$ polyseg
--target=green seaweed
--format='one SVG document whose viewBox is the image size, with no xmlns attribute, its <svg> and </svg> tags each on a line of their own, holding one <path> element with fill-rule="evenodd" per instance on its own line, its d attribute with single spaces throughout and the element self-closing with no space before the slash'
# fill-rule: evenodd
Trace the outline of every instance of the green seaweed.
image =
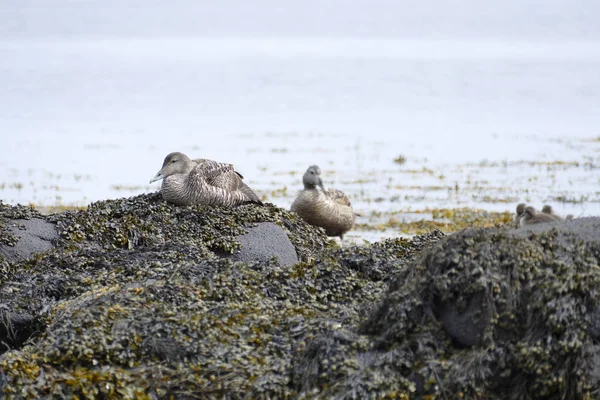
<svg viewBox="0 0 600 400">
<path fill-rule="evenodd" d="M 0 388 L 7 398 L 71 397 L 88 398 L 242 398 L 250 394 L 254 397 L 289 398 L 297 396 L 289 376 L 298 334 L 309 329 L 318 330 L 324 321 L 345 320 L 347 324 L 357 324 L 365 307 L 381 295 L 394 271 L 409 261 L 419 246 L 401 238 L 366 247 L 338 248 L 320 230 L 308 225 L 291 213 L 269 205 L 265 207 L 247 206 L 230 209 L 171 206 L 156 195 L 143 196 L 95 203 L 85 210 L 48 216 L 48 220 L 56 222 L 61 238 L 55 250 L 15 264 L 16 268 L 0 290 L 0 303 L 8 303 L 13 311 L 38 316 L 42 327 L 22 347 L 10 349 L 0 356 Z M 282 267 L 276 262 L 246 264 L 218 257 L 214 253 L 235 248 L 235 236 L 245 232 L 244 226 L 260 221 L 274 221 L 286 230 L 302 261 L 292 267 Z"/>
<path fill-rule="evenodd" d="M 503 228 L 467 229 L 445 237 L 439 230 L 409 239 L 391 239 L 368 245 L 339 248 L 325 237 L 322 230 L 306 224 L 291 213 L 272 206 L 245 206 L 232 209 L 172 206 L 153 194 L 95 203 L 85 210 L 46 217 L 57 224 L 61 238 L 55 249 L 25 261 L 10 263 L 10 272 L 0 288 L 0 302 L 14 312 L 34 316 L 40 327 L 24 344 L 4 349 L 0 359 L 0 389 L 6 398 L 222 398 L 231 399 L 252 398 L 361 399 L 365 398 L 428 399 L 592 399 L 600 396 L 600 361 L 598 339 L 600 297 L 600 243 L 557 230 L 535 233 Z M 276 222 L 286 230 L 302 261 L 292 266 L 280 266 L 276 261 L 241 263 L 216 255 L 237 248 L 236 236 L 245 232 L 246 225 L 264 221 Z M 447 306 L 464 313 L 472 307 L 481 321 L 481 339 L 469 346 L 458 343 L 442 318 Z"/>
</svg>

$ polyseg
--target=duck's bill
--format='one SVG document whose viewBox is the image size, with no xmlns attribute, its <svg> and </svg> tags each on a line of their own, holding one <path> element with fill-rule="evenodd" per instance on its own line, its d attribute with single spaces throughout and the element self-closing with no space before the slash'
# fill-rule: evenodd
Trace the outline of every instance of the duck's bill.
<svg viewBox="0 0 600 400">
<path fill-rule="evenodd" d="M 319 177 L 317 185 L 322 189 L 322 191 L 326 192 L 327 191 L 325 187 L 321 178 Z"/>
<path fill-rule="evenodd" d="M 164 178 L 160 170 L 149 182 L 150 183 L 154 183 L 152 182 L 158 181 Z"/>
</svg>

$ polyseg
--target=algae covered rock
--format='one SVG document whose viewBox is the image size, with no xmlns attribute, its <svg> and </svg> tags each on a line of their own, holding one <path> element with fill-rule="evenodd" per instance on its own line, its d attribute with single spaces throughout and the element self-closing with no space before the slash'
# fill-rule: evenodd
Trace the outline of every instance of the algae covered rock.
<svg viewBox="0 0 600 400">
<path fill-rule="evenodd" d="M 299 222 L 295 216 L 273 206 L 257 207 L 249 205 L 232 209 L 217 207 L 178 207 L 163 202 L 159 193 L 125 199 L 111 200 L 94 203 L 85 211 L 68 212 L 45 217 L 30 207 L 10 206 L 0 203 L 0 259 L 9 261 L 23 259 L 52 248 L 59 236 L 69 241 L 108 248 L 122 248 L 131 249 L 172 241 L 176 241 L 202 247 L 222 256 L 231 256 L 235 259 L 244 261 L 259 260 L 276 257 L 285 265 L 291 265 L 302 259 L 308 259 L 325 246 L 323 237 L 316 239 L 318 232 Z"/>
<path fill-rule="evenodd" d="M 346 398 L 393 397 L 414 398 L 559 399 L 591 399 L 600 397 L 600 348 L 597 341 L 598 308 L 600 301 L 600 244 L 597 231 L 591 235 L 600 220 L 596 218 L 571 221 L 559 226 L 538 226 L 531 230 L 483 229 L 468 229 L 448 237 L 432 247 L 411 267 L 399 270 L 390 285 L 390 289 L 356 331 L 338 327 L 315 337 L 301 354 L 302 364 L 313 366 L 298 370 L 294 379 L 306 397 L 326 398 L 341 395 Z M 338 366 L 332 372 L 330 364 Z"/>
<path fill-rule="evenodd" d="M 165 203 L 157 193 L 124 199 L 95 202 L 86 211 L 72 211 L 45 217 L 30 207 L 0 205 L 0 260 L 3 274 L 0 278 L 0 304 L 4 325 L 0 330 L 0 340 L 6 343 L 7 348 L 18 347 L 38 328 L 39 320 L 51 304 L 66 297 L 81 294 L 89 289 L 87 282 L 96 280 L 95 273 L 104 273 L 111 278 L 111 272 L 124 270 L 134 275 L 142 268 L 152 268 L 147 255 L 157 253 L 160 260 L 176 262 L 182 259 L 195 261 L 230 256 L 246 261 L 276 259 L 283 265 L 290 266 L 298 261 L 298 256 L 304 260 L 314 257 L 329 244 L 324 234 L 299 220 L 292 214 L 272 206 L 246 206 L 233 209 L 221 208 L 178 207 Z M 50 262 L 39 275 L 30 273 L 29 269 L 42 257 Z M 125 283 L 117 272 L 111 284 Z"/>
<path fill-rule="evenodd" d="M 132 212 L 126 201 L 104 202 L 92 206 L 87 212 L 100 215 L 95 221 L 83 212 L 66 214 L 55 217 L 62 239 L 54 250 L 18 263 L 0 290 L 0 302 L 10 303 L 11 309 L 27 310 L 40 320 L 39 329 L 21 347 L 7 346 L 0 358 L 0 389 L 7 398 L 192 398 L 293 398 L 299 395 L 291 379 L 296 354 L 316 335 L 334 326 L 356 327 L 369 307 L 385 292 L 389 279 L 419 254 L 424 242 L 397 239 L 373 245 L 342 249 L 332 248 L 321 230 L 316 230 L 283 210 L 247 208 L 219 216 L 209 211 L 202 214 L 191 209 L 171 209 L 162 202 L 140 198 L 140 211 Z M 282 265 L 273 259 L 240 263 L 216 256 L 212 249 L 223 251 L 237 248 L 234 239 L 243 228 L 232 222 L 253 219 L 272 220 L 284 226 L 303 261 L 291 266 Z M 231 232 L 231 237 L 224 237 L 220 232 Z"/>
<path fill-rule="evenodd" d="M 65 213 L 50 218 L 61 234 L 55 248 L 30 259 L 6 263 L 0 289 L 0 317 L 14 322 L 3 339 L 0 360 L 0 392 L 7 398 L 273 398 L 348 399 L 381 398 L 590 399 L 600 396 L 600 348 L 598 343 L 600 298 L 600 243 L 594 233 L 599 220 L 589 219 L 533 229 L 470 229 L 445 237 L 438 232 L 413 238 L 388 240 L 366 246 L 332 247 L 322 231 L 308 226 L 288 212 L 269 206 L 224 210 L 169 206 L 154 194 L 93 204 L 86 212 Z M 284 265 L 271 258 L 241 262 L 219 254 L 235 252 L 249 226 L 273 222 L 285 230 L 301 261 L 292 265 Z M 24 321 L 28 329 L 17 340 L 14 328 Z"/>
</svg>

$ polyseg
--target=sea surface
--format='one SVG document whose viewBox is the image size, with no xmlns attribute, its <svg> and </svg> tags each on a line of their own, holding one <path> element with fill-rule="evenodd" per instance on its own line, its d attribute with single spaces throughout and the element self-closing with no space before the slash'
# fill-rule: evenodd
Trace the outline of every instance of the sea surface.
<svg viewBox="0 0 600 400">
<path fill-rule="evenodd" d="M 103 8 L 92 2 L 52 1 L 0 5 L 1 16 L 12 22 L 0 27 L 0 198 L 4 203 L 43 206 L 83 206 L 95 201 L 157 191 L 161 183 L 148 184 L 169 152 L 181 151 L 194 158 L 206 158 L 233 163 L 249 185 L 266 200 L 287 209 L 302 186 L 300 177 L 309 165 L 320 165 L 326 185 L 347 192 L 363 225 L 377 226 L 392 218 L 408 221 L 423 217 L 422 210 L 466 207 L 494 211 L 514 210 L 517 203 L 552 204 L 559 214 L 600 215 L 600 50 L 599 7 L 587 2 L 549 2 L 548 8 L 521 15 L 516 0 L 505 2 L 507 9 L 498 18 L 469 1 L 473 8 L 412 9 L 414 21 L 399 29 L 385 11 L 350 7 L 336 17 L 308 11 L 322 9 L 318 2 L 290 2 L 291 11 L 273 7 L 273 1 L 262 0 L 249 12 L 265 24 L 248 22 L 234 7 L 242 3 L 230 0 L 209 10 L 182 0 L 178 9 L 168 9 L 165 24 L 158 22 L 162 10 L 157 1 L 140 11 L 111 0 Z M 353 241 L 372 241 L 401 234 L 393 229 L 354 230 L 347 236 Z M 402 10 L 395 2 L 362 2 L 364 6 L 379 4 L 402 16 Z M 204 24 L 194 25 L 187 11 L 194 10 Z M 433 19 L 437 24 L 418 24 Z"/>
</svg>

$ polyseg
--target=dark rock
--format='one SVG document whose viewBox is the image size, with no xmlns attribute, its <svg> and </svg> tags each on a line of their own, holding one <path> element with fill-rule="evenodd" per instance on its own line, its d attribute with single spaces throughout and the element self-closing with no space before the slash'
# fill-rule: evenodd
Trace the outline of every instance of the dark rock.
<svg viewBox="0 0 600 400">
<path fill-rule="evenodd" d="M 328 244 L 328 239 L 321 233 L 284 210 L 268 205 L 264 207 L 246 206 L 233 209 L 219 208 L 176 207 L 164 202 L 158 194 L 94 203 L 85 211 L 67 212 L 45 217 L 29 207 L 0 205 L 0 301 L 6 299 L 2 316 L 3 326 L 0 330 L 0 342 L 5 344 L 2 351 L 19 346 L 35 332 L 40 330 L 39 320 L 43 320 L 48 305 L 85 294 L 91 281 L 90 270 L 111 276 L 117 268 L 128 276 L 136 277 L 140 269 L 166 262 L 201 262 L 223 254 L 234 260 L 266 263 L 273 257 L 277 258 L 281 265 L 290 266 L 298 262 L 297 254 L 301 254 L 304 260 L 314 257 Z M 145 348 L 170 348 L 168 340 L 146 340 Z M 44 269 L 34 272 L 37 264 L 43 257 L 46 263 Z M 34 259 L 28 259 L 34 253 L 47 253 Z M 116 284 L 128 284 L 126 280 L 112 282 Z"/>
<path fill-rule="evenodd" d="M 255 261 L 262 262 L 267 261 L 274 257 L 277 259 L 282 266 L 290 266 L 295 264 L 299 261 L 295 249 L 284 230 L 276 224 L 269 222 L 259 223 L 255 226 L 246 228 L 248 233 L 238 236 L 237 239 L 241 244 L 241 248 L 230 256 L 233 261 L 249 262 Z"/>
<path fill-rule="evenodd" d="M 456 302 L 447 302 L 436 301 L 433 310 L 435 314 L 439 319 L 449 336 L 459 344 L 463 346 L 476 346 L 481 344 L 483 340 L 485 332 L 490 326 L 492 314 L 491 311 L 491 306 L 484 292 L 480 292 L 472 295 L 467 299 L 462 299 Z"/>
<path fill-rule="evenodd" d="M 22 393 L 41 398 L 103 397 L 212 398 L 297 398 L 296 383 L 289 380 L 294 369 L 297 377 L 314 369 L 300 364 L 309 357 L 295 359 L 315 337 L 332 332 L 332 339 L 311 344 L 311 348 L 329 347 L 330 363 L 316 369 L 342 375 L 354 367 L 346 365 L 346 354 L 333 354 L 339 349 L 368 350 L 371 340 L 347 329 L 356 326 L 373 304 L 385 291 L 392 276 L 417 257 L 426 241 L 391 240 L 369 246 L 336 248 L 324 234 L 288 212 L 268 205 L 264 207 L 249 206 L 227 209 L 170 206 L 154 195 L 91 204 L 88 210 L 51 216 L 61 235 L 55 247 L 38 257 L 11 263 L 7 276 L 0 283 L 0 300 L 14 313 L 30 315 L 40 321 L 40 329 L 29 335 L 28 345 L 19 349 L 17 343 L 7 344 L 12 350 L 0 355 L 0 392 L 9 397 Z M 282 228 L 300 262 L 292 259 L 282 263 L 268 254 L 257 254 L 263 261 L 242 262 L 214 256 L 219 253 L 236 254 L 253 234 L 254 225 L 264 239 L 282 233 L 272 223 Z M 373 357 L 362 357 L 366 382 L 378 359 L 376 350 Z M 410 382 L 389 384 L 401 390 Z"/>
<path fill-rule="evenodd" d="M 16 313 L 11 311 L 6 304 L 0 304 L 0 351 L 3 352 L 12 348 L 18 347 L 22 345 L 40 326 L 39 322 L 35 316 L 24 313 Z"/>
<path fill-rule="evenodd" d="M 410 240 L 396 239 L 365 246 L 333 247 L 321 231 L 306 224 L 293 214 L 273 206 L 244 206 L 233 209 L 170 206 L 155 194 L 95 203 L 88 210 L 49 217 L 61 235 L 55 247 L 34 258 L 0 264 L 0 297 L 5 319 L 33 327 L 23 348 L 22 340 L 10 342 L 6 329 L 0 361 L 0 392 L 7 397 L 108 398 L 387 398 L 562 399 L 598 398 L 600 391 L 600 358 L 598 354 L 598 311 L 600 307 L 600 243 L 595 232 L 598 221 L 586 219 L 524 229 L 470 229 L 445 237 L 437 232 Z M 248 227 L 265 227 L 272 223 L 281 228 L 292 244 L 300 262 L 285 265 L 263 253 L 261 261 L 242 262 L 216 256 L 222 253 L 235 255 L 243 246 Z M 29 212 L 4 208 L 0 224 L 5 225 L 6 216 Z M 15 239 L 3 228 L 0 242 L 5 245 Z"/>
<path fill-rule="evenodd" d="M 588 328 L 588 332 L 591 337 L 599 341 L 600 337 L 600 307 L 598 307 L 595 311 L 591 313 L 590 318 L 590 323 Z"/>
<path fill-rule="evenodd" d="M 391 359 L 376 369 L 390 381 L 409 376 L 420 396 L 444 393 L 446 397 L 552 399 L 597 397 L 600 390 L 598 359 L 595 348 L 599 330 L 600 280 L 600 239 L 598 218 L 585 218 L 558 224 L 542 224 L 515 230 L 499 229 L 469 229 L 449 236 L 424 254 L 421 260 L 408 269 L 399 272 L 390 291 L 362 326 L 360 331 L 373 335 L 382 359 Z M 402 354 L 408 367 L 395 365 L 389 354 Z M 447 334 L 447 339 L 441 338 L 438 326 Z M 352 373 L 346 379 L 357 379 Z"/>
<path fill-rule="evenodd" d="M 554 230 L 560 233 L 558 240 L 562 242 L 565 241 L 571 241 L 571 237 L 576 237 L 587 242 L 600 242 L 600 217 L 585 217 L 581 218 L 572 219 L 557 223 L 548 223 L 529 225 L 510 232 L 520 237 L 529 237 L 531 233 L 543 233 L 552 230 Z"/>
<path fill-rule="evenodd" d="M 25 259 L 36 253 L 45 252 L 53 247 L 53 242 L 58 239 L 58 235 L 55 224 L 40 218 L 34 218 L 30 219 L 18 219 L 10 220 L 6 223 L 5 228 L 7 232 L 15 237 L 16 241 L 13 245 L 6 245 L 0 244 L 0 254 L 4 256 L 7 260 L 14 260 Z"/>
<path fill-rule="evenodd" d="M 25 259 L 33 254 L 50 250 L 59 236 L 56 224 L 58 222 L 62 236 L 76 241 L 87 240 L 89 246 L 105 246 L 124 247 L 131 249 L 145 245 L 149 241 L 148 234 L 143 232 L 136 226 L 122 226 L 124 209 L 113 213 L 114 221 L 100 221 L 93 227 L 94 220 L 106 210 L 93 210 L 100 213 L 84 212 L 59 214 L 51 216 L 49 221 L 40 215 L 34 213 L 30 215 L 14 211 L 20 209 L 4 206 L 0 215 L 0 222 L 4 219 L 4 230 L 7 237 L 6 243 L 0 242 L 0 255 L 9 261 Z M 236 261 L 262 261 L 275 257 L 284 265 L 290 266 L 299 261 L 295 247 L 282 227 L 272 222 L 258 222 L 254 226 L 246 227 L 243 221 L 237 222 L 239 234 L 228 227 L 231 244 L 214 242 L 210 249 L 221 256 L 226 256 Z M 112 243 L 103 242 L 103 231 L 112 234 Z M 217 213 L 221 212 L 231 215 L 231 211 L 226 209 L 217 209 Z M 31 219 L 10 219 L 16 216 L 25 216 Z M 65 230 L 65 221 L 73 221 Z M 75 221 L 79 218 L 83 219 L 81 224 Z M 151 195 L 156 199 L 161 199 L 156 195 Z M 300 249 L 305 252 L 309 249 Z M 183 209 L 189 210 L 190 206 Z M 97 231 L 93 232 L 94 227 Z"/>
</svg>

